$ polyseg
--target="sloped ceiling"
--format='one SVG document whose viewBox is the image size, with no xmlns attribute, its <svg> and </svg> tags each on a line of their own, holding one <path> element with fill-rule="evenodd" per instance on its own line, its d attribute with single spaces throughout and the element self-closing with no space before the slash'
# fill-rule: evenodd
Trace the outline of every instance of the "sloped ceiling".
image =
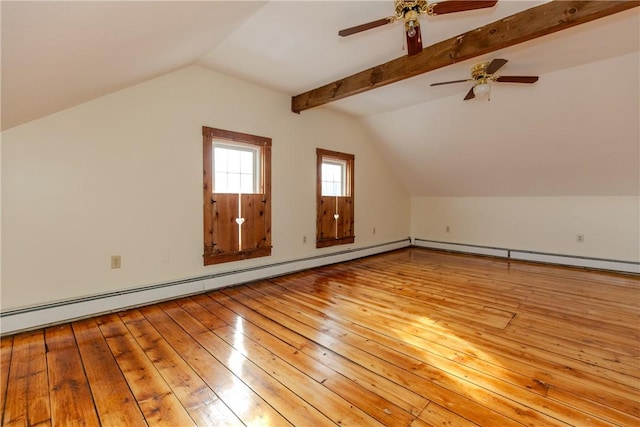
<svg viewBox="0 0 640 427">
<path fill-rule="evenodd" d="M 621 13 L 481 57 L 319 107 L 337 110 L 356 116 L 391 163 L 412 195 L 437 196 L 636 195 L 640 194 L 639 52 L 639 7 Z M 405 54 L 400 24 L 389 25 L 345 38 L 337 37 L 338 30 L 392 14 L 393 1 L 267 1 L 126 2 L 2 1 L 2 129 L 7 129 L 194 63 L 291 95 L 295 95 Z M 495 8 L 448 15 L 422 18 L 424 45 L 440 41 L 537 5 L 542 2 L 500 0 Z M 503 74 L 541 76 L 535 85 L 494 84 L 490 101 L 461 101 L 469 87 L 465 84 L 430 87 L 433 82 L 467 78 L 472 64 L 497 57 L 509 59 Z"/>
<path fill-rule="evenodd" d="M 258 2 L 239 2 L 89 1 L 1 1 L 2 93 L 2 129 L 6 129 L 44 116 L 183 67 L 192 63 L 212 50 L 266 3 Z"/>
</svg>

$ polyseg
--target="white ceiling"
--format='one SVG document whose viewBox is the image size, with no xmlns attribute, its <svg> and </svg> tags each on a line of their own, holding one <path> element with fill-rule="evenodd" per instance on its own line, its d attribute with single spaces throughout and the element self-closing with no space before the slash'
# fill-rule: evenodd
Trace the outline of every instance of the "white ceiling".
<svg viewBox="0 0 640 427">
<path fill-rule="evenodd" d="M 486 196 L 499 195 L 627 195 L 640 193 L 638 122 L 639 77 L 638 66 L 640 7 L 500 51 L 319 107 L 336 109 L 358 117 L 413 195 Z M 233 75 L 292 96 L 404 55 L 401 24 L 396 23 L 344 38 L 337 37 L 338 30 L 393 14 L 392 0 L 376 1 L 204 1 L 186 2 L 2 1 L 2 129 L 7 129 L 189 65 L 195 64 Z M 495 8 L 422 18 L 423 45 L 429 45 L 534 6 L 542 2 L 500 0 Z M 540 81 L 534 85 L 494 84 L 491 101 L 461 101 L 469 87 L 466 83 L 430 88 L 433 82 L 467 78 L 473 63 L 497 57 L 510 60 L 500 73 L 508 75 L 540 75 Z M 583 88 L 595 85 L 603 89 L 590 94 Z"/>
</svg>

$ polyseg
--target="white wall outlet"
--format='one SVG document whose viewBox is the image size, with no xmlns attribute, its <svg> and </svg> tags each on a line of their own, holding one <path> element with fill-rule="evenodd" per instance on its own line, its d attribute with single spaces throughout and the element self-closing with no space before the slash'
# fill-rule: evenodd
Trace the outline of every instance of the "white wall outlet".
<svg viewBox="0 0 640 427">
<path fill-rule="evenodd" d="M 303 244 L 306 244 L 307 242 L 307 235 L 303 235 L 302 240 Z"/>
<path fill-rule="evenodd" d="M 582 234 L 578 234 L 576 237 L 576 241 L 579 243 L 584 243 L 584 235 Z"/>
</svg>

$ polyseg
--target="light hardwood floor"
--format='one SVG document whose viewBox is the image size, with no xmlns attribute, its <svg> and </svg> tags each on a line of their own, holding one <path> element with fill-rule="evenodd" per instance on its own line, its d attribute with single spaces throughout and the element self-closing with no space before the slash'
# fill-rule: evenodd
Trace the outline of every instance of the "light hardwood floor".
<svg viewBox="0 0 640 427">
<path fill-rule="evenodd" d="M 102 425 L 125 426 L 150 425 L 185 426 L 194 425 L 323 426 L 327 425 L 452 426 L 640 425 L 640 277 L 455 254 L 411 248 L 214 292 L 1 338 L 1 390 L 2 425 Z"/>
</svg>

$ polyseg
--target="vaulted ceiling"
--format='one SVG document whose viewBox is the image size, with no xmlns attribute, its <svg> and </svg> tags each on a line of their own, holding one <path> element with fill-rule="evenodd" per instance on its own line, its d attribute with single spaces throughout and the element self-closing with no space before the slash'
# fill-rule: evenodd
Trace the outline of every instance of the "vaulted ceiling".
<svg viewBox="0 0 640 427">
<path fill-rule="evenodd" d="M 639 195 L 640 191 L 639 7 L 620 13 L 318 107 L 334 109 L 357 117 L 389 160 L 412 196 L 453 196 Z M 2 1 L 2 129 L 8 129 L 194 63 L 293 96 L 404 55 L 402 26 L 399 22 L 343 38 L 337 35 L 339 30 L 393 14 L 392 0 L 378 1 L 263 1 L 128 2 Z M 423 42 L 425 47 L 545 2 L 500 0 L 494 8 L 421 18 Z M 510 60 L 500 74 L 541 76 L 535 85 L 494 84 L 490 100 L 462 101 L 471 83 L 432 87 L 430 83 L 468 78 L 472 64 L 496 57 Z"/>
</svg>

